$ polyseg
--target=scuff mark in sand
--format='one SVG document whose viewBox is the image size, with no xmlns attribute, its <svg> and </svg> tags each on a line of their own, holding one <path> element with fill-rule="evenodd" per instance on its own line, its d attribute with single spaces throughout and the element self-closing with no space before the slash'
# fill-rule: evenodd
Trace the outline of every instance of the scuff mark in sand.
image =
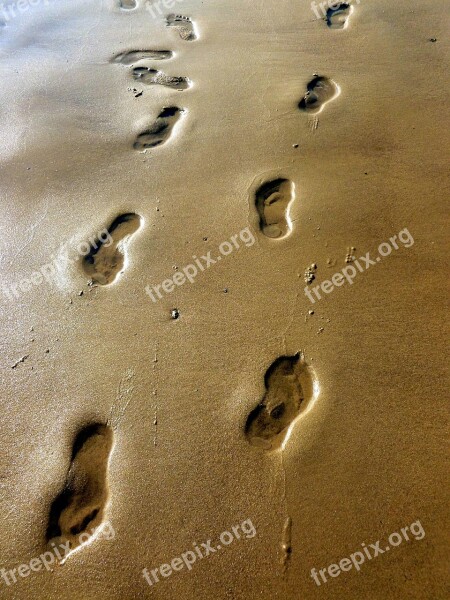
<svg viewBox="0 0 450 600">
<path fill-rule="evenodd" d="M 120 423 L 124 417 L 129 404 L 131 401 L 134 387 L 132 381 L 135 375 L 134 369 L 128 368 L 119 383 L 116 399 L 111 406 L 110 415 L 108 419 L 107 424 L 111 426 L 113 430 L 117 430 Z"/>
<path fill-rule="evenodd" d="M 29 356 L 28 354 L 21 357 L 21 358 L 14 363 L 11 367 L 13 369 L 17 368 L 18 365 L 25 362 L 25 361 Z"/>
</svg>

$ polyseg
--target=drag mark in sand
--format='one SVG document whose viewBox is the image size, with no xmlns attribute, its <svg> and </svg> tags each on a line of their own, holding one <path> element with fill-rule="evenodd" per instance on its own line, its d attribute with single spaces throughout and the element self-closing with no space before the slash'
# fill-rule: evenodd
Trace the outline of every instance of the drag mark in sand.
<svg viewBox="0 0 450 600">
<path fill-rule="evenodd" d="M 282 559 L 283 573 L 286 573 L 291 556 L 292 552 L 292 518 L 289 516 L 287 516 L 283 527 L 282 536 L 281 546 L 282 552 Z"/>
<path fill-rule="evenodd" d="M 107 424 L 109 426 L 116 432 L 120 424 L 124 418 L 128 407 L 133 397 L 133 393 L 134 387 L 133 382 L 135 374 L 134 370 L 130 368 L 127 368 L 123 376 L 120 380 L 117 391 L 116 398 L 111 406 L 110 413 Z"/>
</svg>

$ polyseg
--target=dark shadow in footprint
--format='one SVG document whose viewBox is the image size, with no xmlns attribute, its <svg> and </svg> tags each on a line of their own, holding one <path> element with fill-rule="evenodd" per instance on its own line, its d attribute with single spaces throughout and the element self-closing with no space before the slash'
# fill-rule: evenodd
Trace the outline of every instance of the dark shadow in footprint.
<svg viewBox="0 0 450 600">
<path fill-rule="evenodd" d="M 281 239 L 289 235 L 292 230 L 292 224 L 290 218 L 290 206 L 295 197 L 294 185 L 290 180 L 280 178 L 263 184 L 256 192 L 255 203 L 260 219 L 259 225 L 262 232 L 265 236 L 275 239 Z"/>
<path fill-rule="evenodd" d="M 91 250 L 82 260 L 82 266 L 84 271 L 95 284 L 106 285 L 112 283 L 123 269 L 125 260 L 125 250 L 124 245 L 128 238 L 138 230 L 141 224 L 141 217 L 134 213 L 127 213 L 116 218 L 107 230 L 109 235 L 108 241 L 95 240 L 91 246 Z"/>
<path fill-rule="evenodd" d="M 83 544 L 82 534 L 90 538 L 103 523 L 109 497 L 108 478 L 108 465 L 113 443 L 113 429 L 107 425 L 101 424 L 93 424 L 81 430 L 74 440 L 70 466 L 64 488 L 51 505 L 46 536 L 47 542 L 61 538 L 65 541 L 70 542 L 71 551 Z M 90 534 L 86 534 L 89 528 Z"/>
<path fill-rule="evenodd" d="M 339 88 L 335 82 L 326 77 L 320 76 L 316 76 L 307 84 L 307 91 L 304 97 L 299 104 L 299 108 L 310 114 L 316 114 L 320 112 L 327 103 L 336 97 L 339 93 Z"/>
<path fill-rule="evenodd" d="M 113 63 L 119 63 L 125 65 L 130 65 L 134 64 L 139 61 L 144 60 L 166 60 L 171 59 L 174 55 L 172 51 L 168 50 L 134 50 L 123 53 L 121 53 L 113 57 L 111 61 Z"/>
<path fill-rule="evenodd" d="M 140 81 L 144 84 L 149 85 L 162 85 L 173 89 L 182 90 L 188 89 L 191 84 L 188 78 L 184 77 L 177 77 L 169 76 L 158 70 L 145 67 L 137 67 L 133 69 L 133 76 L 135 80 Z"/>
<path fill-rule="evenodd" d="M 304 412 L 315 398 L 317 388 L 313 371 L 305 362 L 302 353 L 297 353 L 294 357 L 285 356 L 279 357 L 266 372 L 265 379 L 266 392 L 260 404 L 250 413 L 245 426 L 245 435 L 250 444 L 266 450 L 275 450 L 284 447 L 293 424 L 300 414 Z"/>
<path fill-rule="evenodd" d="M 177 107 L 168 107 L 163 109 L 153 124 L 146 130 L 138 136 L 134 144 L 134 148 L 137 150 L 142 150 L 158 146 L 166 142 L 169 138 L 173 130 L 174 126 L 180 118 L 184 110 Z"/>
<path fill-rule="evenodd" d="M 132 10 L 136 8 L 137 6 L 137 1 L 135 0 L 118 0 L 118 4 L 120 9 L 125 10 Z"/>
<path fill-rule="evenodd" d="M 171 27 L 176 29 L 182 39 L 188 41 L 192 41 L 197 39 L 193 22 L 189 17 L 179 15 L 171 14 L 166 17 L 166 23 L 168 27 Z"/>
<path fill-rule="evenodd" d="M 347 26 L 350 15 L 353 7 L 349 4 L 344 2 L 340 2 L 335 8 L 328 8 L 325 19 L 327 24 L 329 28 L 334 29 L 343 29 Z"/>
</svg>

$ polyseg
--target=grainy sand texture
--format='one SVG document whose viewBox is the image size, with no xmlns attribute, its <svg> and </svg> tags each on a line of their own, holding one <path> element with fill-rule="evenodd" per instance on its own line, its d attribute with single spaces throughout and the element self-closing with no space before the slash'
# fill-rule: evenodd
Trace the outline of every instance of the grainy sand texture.
<svg viewBox="0 0 450 600">
<path fill-rule="evenodd" d="M 0 8 L 0 364 L 1 368 L 0 485 L 0 599 L 25 600 L 380 600 L 448 598 L 448 326 L 448 103 L 448 3 L 443 0 L 351 0 L 333 3 L 304 0 L 7 0 Z"/>
</svg>

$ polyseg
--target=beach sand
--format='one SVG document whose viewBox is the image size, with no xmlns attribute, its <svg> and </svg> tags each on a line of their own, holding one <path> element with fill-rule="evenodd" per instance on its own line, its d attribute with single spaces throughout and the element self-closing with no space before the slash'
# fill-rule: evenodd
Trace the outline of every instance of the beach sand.
<svg viewBox="0 0 450 600">
<path fill-rule="evenodd" d="M 444 0 L 353 0 L 341 13 L 318 19 L 309 1 L 264 2 L 179 0 L 166 6 L 137 1 L 48 0 L 11 6 L 0 31 L 1 284 L 0 289 L 2 419 L 0 469 L 2 520 L 0 539 L 0 598 L 23 600 L 239 599 L 247 600 L 448 598 L 446 581 L 448 481 L 444 438 L 447 428 L 446 281 L 446 216 L 448 47 Z M 359 557 L 331 576 L 328 567 L 357 552 Z M 72 542 L 63 561 L 52 553 L 61 539 Z M 379 540 L 383 553 L 368 549 Z M 408 541 L 400 530 L 410 526 Z"/>
</svg>

